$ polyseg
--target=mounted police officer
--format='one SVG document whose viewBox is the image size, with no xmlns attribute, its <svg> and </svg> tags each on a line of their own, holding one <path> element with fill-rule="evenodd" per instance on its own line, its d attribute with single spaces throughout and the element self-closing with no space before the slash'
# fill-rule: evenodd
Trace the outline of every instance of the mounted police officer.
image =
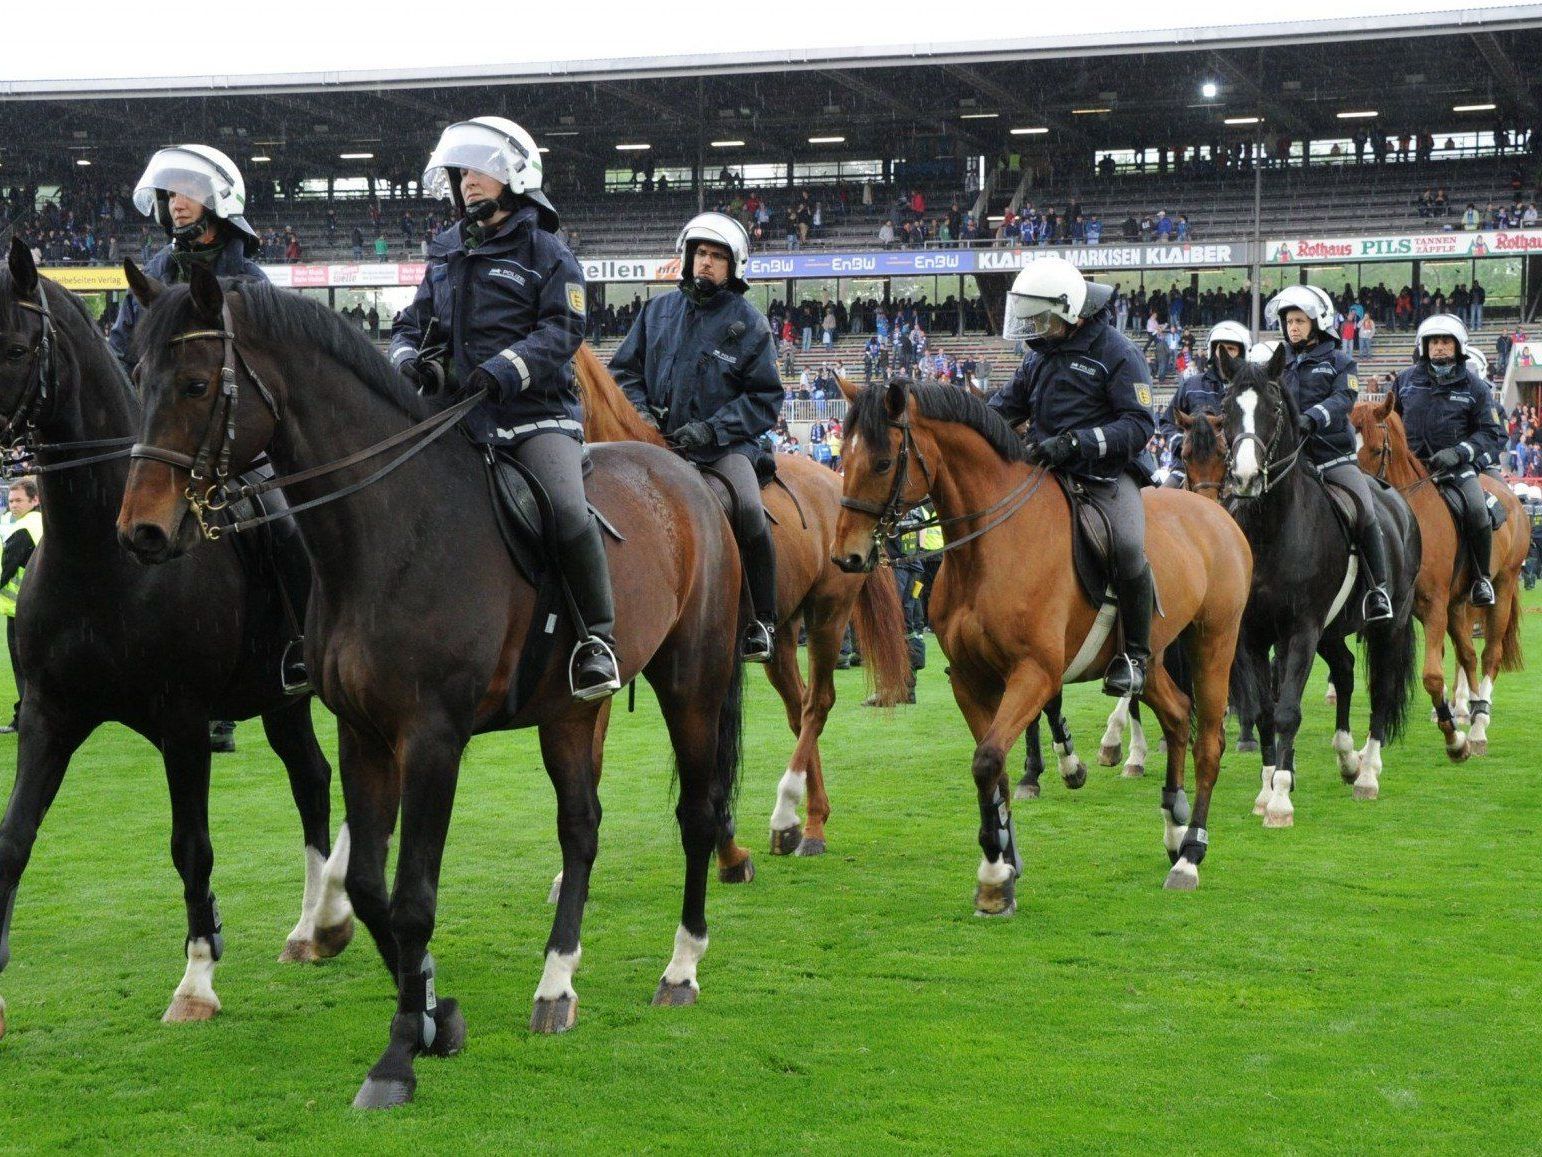
<svg viewBox="0 0 1542 1157">
<path fill-rule="evenodd" d="M 749 241 L 740 223 L 725 214 L 708 211 L 689 220 L 675 245 L 682 261 L 679 291 L 649 300 L 609 364 L 617 382 L 646 421 L 658 427 L 675 450 L 698 467 L 719 477 L 732 492 L 733 527 L 743 558 L 755 619 L 745 631 L 743 659 L 762 663 L 771 659 L 777 615 L 775 553 L 761 498 L 755 461 L 764 453 L 757 441 L 775 426 L 785 397 L 769 327 L 761 312 L 745 298 Z"/>
<path fill-rule="evenodd" d="M 1228 320 L 1218 323 L 1211 329 L 1207 342 L 1207 361 L 1204 373 L 1186 378 L 1181 382 L 1159 424 L 1159 432 L 1167 439 L 1172 458 L 1172 467 L 1163 485 L 1169 488 L 1183 488 L 1186 483 L 1186 474 L 1181 455 L 1183 432 L 1176 422 L 1179 413 L 1191 418 L 1204 414 L 1222 414 L 1222 401 L 1229 385 L 1221 375 L 1219 355 L 1223 353 L 1239 361 L 1245 357 L 1251 347 L 1251 337 L 1246 327 L 1237 322 Z"/>
<path fill-rule="evenodd" d="M 556 558 L 582 622 L 574 626 L 580 636 L 568 663 L 573 698 L 586 702 L 608 696 L 620 688 L 613 636 L 614 612 L 611 584 L 600 528 L 590 512 L 582 482 L 582 416 L 571 363 L 585 330 L 586 285 L 579 265 L 557 235 L 559 216 L 542 190 L 542 157 L 534 140 L 522 127 L 502 117 L 480 117 L 446 127 L 423 172 L 422 187 L 428 195 L 451 198 L 460 220 L 433 238 L 428 249 L 428 268 L 413 301 L 393 321 L 390 361 L 425 394 L 457 399 L 485 389 L 486 397 L 464 419 L 471 437 L 492 456 L 511 458 L 537 479 L 550 499 Z"/>
<path fill-rule="evenodd" d="M 1303 454 L 1318 469 L 1323 478 L 1351 495 L 1356 512 L 1354 534 L 1368 573 L 1369 588 L 1363 599 L 1363 618 L 1366 623 L 1392 619 L 1394 610 L 1386 589 L 1388 567 L 1383 536 L 1370 491 L 1371 480 L 1357 464 L 1355 440 L 1347 418 L 1359 392 L 1355 358 L 1341 350 L 1334 333 L 1336 312 L 1328 294 L 1316 286 L 1292 285 L 1277 293 L 1266 306 L 1265 317 L 1271 323 L 1278 319 L 1288 348 L 1280 385 L 1291 394 L 1298 408 L 1298 430 L 1304 440 Z"/>
<path fill-rule="evenodd" d="M 1490 574 L 1492 534 L 1487 496 L 1479 481 L 1482 470 L 1497 462 L 1506 440 L 1502 417 L 1485 382 L 1473 366 L 1466 327 L 1454 314 L 1438 314 L 1426 319 L 1416 331 L 1416 363 L 1399 375 L 1393 387 L 1394 408 L 1402 417 L 1411 451 L 1430 468 L 1441 488 L 1458 493 L 1463 516 L 1460 523 L 1477 575 L 1471 590 L 1471 603 L 1479 607 L 1492 606 L 1496 600 Z"/>
<path fill-rule="evenodd" d="M 167 284 L 186 282 L 194 265 L 204 265 L 218 276 L 268 279 L 254 259 L 260 247 L 260 237 L 244 217 L 246 194 L 244 178 L 232 160 L 222 151 L 203 144 L 185 144 L 162 149 L 152 156 L 132 195 L 136 209 L 163 227 L 169 242 L 148 261 L 143 272 Z M 273 524 L 271 557 L 293 614 L 295 637 L 285 652 L 281 677 L 286 686 L 299 691 L 308 687 L 300 636 L 312 579 L 310 565 L 291 519 Z M 107 343 L 130 375 L 134 369 L 133 336 L 142 308 L 132 294 L 124 294 Z M 234 752 L 235 721 L 212 721 L 210 733 L 213 751 Z M 274 491 L 272 502 L 282 503 L 282 495 Z"/>
<path fill-rule="evenodd" d="M 1105 314 L 1113 288 L 1086 281 L 1074 264 L 1056 256 L 1034 260 L 1017 275 L 1006 301 L 1004 338 L 1025 341 L 1030 349 L 1012 381 L 988 403 L 1011 423 L 1029 419 L 1030 460 L 1066 473 L 1092 497 L 1107 516 L 1111 532 L 1109 565 L 1122 620 L 1126 650 L 1111 661 L 1102 684 L 1105 695 L 1140 697 L 1144 688 L 1153 605 L 1153 579 L 1145 558 L 1145 516 L 1139 488 L 1152 483 L 1153 463 L 1145 448 L 1155 430 L 1148 367 L 1136 347 L 1110 324 Z"/>
</svg>

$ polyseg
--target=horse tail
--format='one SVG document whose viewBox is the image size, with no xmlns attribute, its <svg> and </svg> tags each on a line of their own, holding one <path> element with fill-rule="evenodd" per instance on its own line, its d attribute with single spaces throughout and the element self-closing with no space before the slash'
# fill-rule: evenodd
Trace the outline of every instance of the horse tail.
<svg viewBox="0 0 1542 1157">
<path fill-rule="evenodd" d="M 908 697 L 911 675 L 910 655 L 906 644 L 904 615 L 891 568 L 877 567 L 864 578 L 853 607 L 852 618 L 867 677 L 869 691 L 875 694 L 880 706 L 893 706 Z"/>
<path fill-rule="evenodd" d="M 1522 612 L 1520 583 L 1514 585 L 1510 606 L 1510 612 L 1502 642 L 1500 670 L 1505 672 L 1524 670 L 1525 664 L 1520 629 Z"/>
<path fill-rule="evenodd" d="M 721 830 L 732 833 L 732 816 L 739 789 L 739 775 L 743 760 L 743 744 L 744 662 L 740 654 L 744 630 L 748 624 L 747 600 L 743 598 L 737 625 L 733 635 L 733 657 L 728 685 L 718 714 L 717 747 L 713 770 L 712 795 L 718 806 Z"/>
<path fill-rule="evenodd" d="M 1415 640 L 1411 622 L 1405 618 L 1400 625 L 1396 619 L 1372 625 L 1362 636 L 1362 644 L 1365 650 L 1373 704 L 1379 699 L 1387 703 L 1384 718 L 1384 742 L 1391 743 L 1400 737 L 1407 721 L 1408 711 L 1418 672 L 1415 660 Z"/>
<path fill-rule="evenodd" d="M 1272 698 L 1269 668 L 1267 662 L 1260 667 L 1243 648 L 1239 637 L 1238 645 L 1231 664 L 1229 679 L 1229 701 L 1240 722 L 1247 726 L 1255 723 L 1262 715 L 1266 702 Z"/>
</svg>

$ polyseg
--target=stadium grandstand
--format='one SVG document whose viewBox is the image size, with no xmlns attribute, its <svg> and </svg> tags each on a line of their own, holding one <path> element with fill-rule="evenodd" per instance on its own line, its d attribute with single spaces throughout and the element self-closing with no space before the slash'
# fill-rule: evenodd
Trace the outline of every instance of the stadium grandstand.
<svg viewBox="0 0 1542 1157">
<path fill-rule="evenodd" d="M 923 371 L 999 386 L 1019 356 L 998 339 L 1000 303 L 1013 272 L 1042 253 L 1061 253 L 1119 289 L 1127 327 L 1174 326 L 1179 345 L 1222 317 L 1259 324 L 1259 302 L 1288 282 L 1323 284 L 1346 313 L 1366 312 L 1378 330 L 1361 354 L 1364 381 L 1406 363 L 1411 329 L 1428 310 L 1455 308 L 1471 319 L 1511 402 L 1536 401 L 1542 356 L 1524 337 L 1542 302 L 1542 127 L 1530 77 L 1542 72 L 1542 5 L 1435 15 L 1228 28 L 896 50 L 722 56 L 459 69 L 451 76 L 412 72 L 0 83 L 0 228 L 27 239 L 45 267 L 110 320 L 124 288 L 120 260 L 145 258 L 163 237 L 136 214 L 127 197 L 148 155 L 170 142 L 207 141 L 237 160 L 249 185 L 248 217 L 264 236 L 262 260 L 277 282 L 323 298 L 381 337 L 421 277 L 425 240 L 448 222 L 448 206 L 421 197 L 418 172 L 443 125 L 475 114 L 505 114 L 530 129 L 545 153 L 546 184 L 589 281 L 591 340 L 611 349 L 643 298 L 672 288 L 674 234 L 691 213 L 716 206 L 738 216 L 752 233 L 751 295 L 777 326 L 792 325 L 782 367 L 793 392 L 827 365 L 860 374 L 876 326 L 906 311 L 930 336 Z M 1186 365 L 1162 355 L 1157 335 L 1145 344 L 1168 390 Z M 810 419 L 814 399 L 795 398 L 790 412 Z"/>
</svg>

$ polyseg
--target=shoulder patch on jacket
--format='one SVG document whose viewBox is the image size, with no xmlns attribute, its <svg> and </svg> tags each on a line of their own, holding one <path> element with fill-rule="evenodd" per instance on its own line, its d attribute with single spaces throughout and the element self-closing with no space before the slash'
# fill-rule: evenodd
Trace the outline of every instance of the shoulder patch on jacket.
<svg viewBox="0 0 1542 1157">
<path fill-rule="evenodd" d="M 1137 382 L 1134 387 L 1136 399 L 1144 406 L 1150 407 L 1152 403 L 1152 396 L 1150 388 L 1145 382 Z"/>
<path fill-rule="evenodd" d="M 567 303 L 571 311 L 581 315 L 585 313 L 586 297 L 584 288 L 580 283 L 568 282 L 565 287 Z"/>
<path fill-rule="evenodd" d="M 1359 387 L 1357 375 L 1353 374 L 1349 374 L 1347 379 L 1349 389 L 1354 392 L 1358 392 Z"/>
</svg>

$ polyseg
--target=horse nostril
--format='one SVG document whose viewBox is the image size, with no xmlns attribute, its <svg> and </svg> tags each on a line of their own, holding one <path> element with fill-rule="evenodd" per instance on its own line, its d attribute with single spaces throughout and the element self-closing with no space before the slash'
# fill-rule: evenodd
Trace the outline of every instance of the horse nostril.
<svg viewBox="0 0 1542 1157">
<path fill-rule="evenodd" d="M 154 554 L 164 550 L 167 544 L 166 534 L 159 528 L 151 524 L 140 524 L 133 529 L 130 539 L 131 548 L 141 554 Z"/>
</svg>

